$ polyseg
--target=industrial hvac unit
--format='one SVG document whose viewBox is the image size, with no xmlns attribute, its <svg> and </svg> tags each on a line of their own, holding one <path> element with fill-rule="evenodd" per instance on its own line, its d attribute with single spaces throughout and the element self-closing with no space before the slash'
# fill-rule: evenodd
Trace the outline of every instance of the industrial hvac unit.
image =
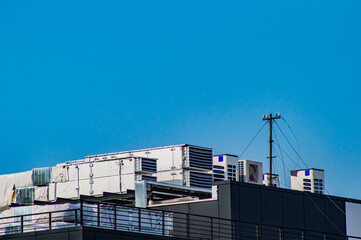
<svg viewBox="0 0 361 240">
<path fill-rule="evenodd" d="M 239 160 L 239 181 L 243 182 L 259 184 L 262 184 L 263 180 L 262 179 L 262 164 L 263 163 L 254 161 L 246 160 Z"/>
<path fill-rule="evenodd" d="M 238 167 L 237 168 L 238 162 L 238 156 L 229 154 L 220 154 L 222 155 L 217 155 L 213 156 L 213 180 L 214 182 L 219 181 L 230 180 L 237 181 L 239 180 Z"/>
<path fill-rule="evenodd" d="M 63 166 L 66 181 L 51 183 L 49 186 L 49 199 L 54 201 L 57 197 L 68 198 L 76 198 L 82 195 L 100 195 L 104 192 L 119 193 L 135 189 L 135 181 L 141 180 L 152 181 L 157 181 L 156 173 L 157 165 L 157 159 L 139 157 L 121 158 L 117 158 L 104 159 L 93 159 L 90 161 L 81 161 L 66 163 Z"/>
<path fill-rule="evenodd" d="M 273 187 L 280 187 L 279 176 L 278 174 L 272 174 L 272 183 L 271 183 Z M 263 176 L 263 185 L 268 186 L 269 186 L 270 174 L 268 173 L 264 173 Z"/>
<path fill-rule="evenodd" d="M 196 187 L 211 188 L 212 182 L 212 149 L 208 148 L 184 144 L 180 145 L 169 146 L 145 149 L 130 151 L 106 154 L 90 156 L 86 158 L 89 162 L 104 158 L 137 157 L 142 157 L 158 159 L 157 166 L 157 178 L 158 182 L 163 182 L 183 186 Z"/>
<path fill-rule="evenodd" d="M 324 194 L 325 188 L 325 179 L 324 170 L 320 169 L 309 168 L 311 169 L 292 170 L 291 173 L 291 189 L 295 190 L 304 191 L 321 194 Z"/>
</svg>

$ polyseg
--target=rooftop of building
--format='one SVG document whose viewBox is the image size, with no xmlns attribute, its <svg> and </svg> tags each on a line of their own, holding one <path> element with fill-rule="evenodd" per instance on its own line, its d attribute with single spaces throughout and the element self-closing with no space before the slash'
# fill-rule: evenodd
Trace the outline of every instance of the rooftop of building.
<svg viewBox="0 0 361 240">
<path fill-rule="evenodd" d="M 166 149 L 178 147 L 188 147 L 186 146 L 197 148 L 207 150 L 211 150 L 212 152 L 212 148 L 203 147 L 189 144 L 178 144 L 176 145 L 172 145 L 159 147 L 147 148 L 143 149 L 131 150 L 117 152 L 101 154 L 92 155 L 86 156 L 86 158 L 97 157 L 99 157 L 111 155 L 129 153 L 140 152 L 147 151 L 163 149 Z"/>
<path fill-rule="evenodd" d="M 228 154 L 219 154 L 215 155 L 212 156 L 226 156 L 237 157 L 238 159 L 238 155 Z"/>
</svg>

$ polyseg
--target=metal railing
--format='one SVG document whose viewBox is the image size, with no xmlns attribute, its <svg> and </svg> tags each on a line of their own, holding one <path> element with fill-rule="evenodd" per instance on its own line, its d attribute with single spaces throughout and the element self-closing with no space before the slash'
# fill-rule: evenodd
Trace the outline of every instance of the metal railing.
<svg viewBox="0 0 361 240">
<path fill-rule="evenodd" d="M 136 232 L 155 235 L 191 239 L 212 239 L 217 240 L 234 239 L 257 240 L 291 240 L 295 239 L 314 240 L 330 240 L 353 239 L 361 239 L 360 237 L 347 236 L 340 234 L 328 234 L 321 232 L 281 227 L 236 221 L 221 218 L 167 211 L 148 209 L 129 207 L 113 204 L 109 204 L 86 202 L 81 202 L 76 209 L 71 209 L 56 211 L 26 214 L 19 216 L 11 216 L 0 219 L 0 234 L 10 234 L 53 229 L 74 227 L 77 226 L 84 226 L 130 232 Z"/>
</svg>

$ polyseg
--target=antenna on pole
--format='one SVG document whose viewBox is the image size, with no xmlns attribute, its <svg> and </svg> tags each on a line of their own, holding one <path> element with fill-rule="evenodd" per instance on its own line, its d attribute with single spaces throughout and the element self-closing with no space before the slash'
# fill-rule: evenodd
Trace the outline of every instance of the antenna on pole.
<svg viewBox="0 0 361 240">
<path fill-rule="evenodd" d="M 272 155 L 272 145 L 273 141 L 272 136 L 272 125 L 274 120 L 282 118 L 280 113 L 276 113 L 274 117 L 272 117 L 272 114 L 267 115 L 263 115 L 263 120 L 269 122 L 270 130 L 269 142 L 270 146 L 270 150 L 269 157 L 268 157 L 270 161 L 270 171 L 269 182 L 269 186 L 272 186 L 272 159 L 277 157 Z"/>
</svg>

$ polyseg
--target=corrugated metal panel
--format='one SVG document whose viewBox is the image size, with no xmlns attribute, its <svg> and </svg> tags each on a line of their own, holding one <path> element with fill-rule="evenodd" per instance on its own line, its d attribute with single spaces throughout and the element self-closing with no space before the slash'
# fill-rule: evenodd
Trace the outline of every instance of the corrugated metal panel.
<svg viewBox="0 0 361 240">
<path fill-rule="evenodd" d="M 19 204 L 30 204 L 34 203 L 35 195 L 35 191 L 34 187 L 25 187 L 23 188 L 18 188 L 15 190 L 16 198 L 16 203 Z"/>
<path fill-rule="evenodd" d="M 44 168 L 36 168 L 32 170 L 32 177 L 33 185 L 36 186 L 44 186 L 50 183 L 51 181 L 51 177 L 52 167 L 46 167 Z"/>
</svg>

